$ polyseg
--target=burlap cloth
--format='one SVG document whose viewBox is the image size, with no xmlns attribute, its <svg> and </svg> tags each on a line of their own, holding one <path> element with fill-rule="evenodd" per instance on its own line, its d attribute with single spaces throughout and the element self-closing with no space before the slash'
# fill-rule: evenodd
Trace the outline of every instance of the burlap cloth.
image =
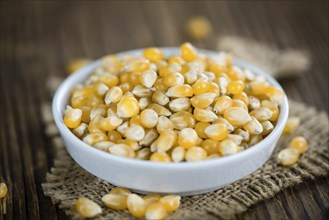
<svg viewBox="0 0 329 220">
<path fill-rule="evenodd" d="M 264 166 L 250 175 L 223 188 L 213 192 L 196 196 L 187 197 L 183 197 L 181 207 L 174 213 L 168 216 L 168 219 L 230 219 L 235 218 L 244 212 L 253 205 L 261 201 L 272 197 L 280 191 L 286 188 L 302 182 L 305 179 L 328 174 L 329 168 L 329 152 L 328 145 L 329 129 L 328 116 L 323 112 L 317 112 L 313 107 L 309 107 L 299 102 L 290 101 L 290 116 L 298 116 L 301 120 L 301 124 L 293 134 L 281 138 L 275 151 L 272 156 Z M 47 175 L 45 181 L 42 185 L 45 195 L 51 197 L 52 201 L 56 204 L 68 214 L 74 217 L 78 217 L 72 208 L 77 198 L 84 197 L 91 199 L 101 205 L 103 209 L 103 213 L 95 219 L 130 219 L 132 218 L 128 211 L 115 211 L 104 206 L 100 198 L 114 186 L 87 172 L 71 159 L 61 141 L 60 137 L 56 136 L 53 139 L 58 149 L 53 166 Z M 308 139 L 309 145 L 309 149 L 301 157 L 298 163 L 289 168 L 281 167 L 278 163 L 276 158 L 279 150 L 288 146 L 289 141 L 296 135 L 303 135 Z"/>
</svg>

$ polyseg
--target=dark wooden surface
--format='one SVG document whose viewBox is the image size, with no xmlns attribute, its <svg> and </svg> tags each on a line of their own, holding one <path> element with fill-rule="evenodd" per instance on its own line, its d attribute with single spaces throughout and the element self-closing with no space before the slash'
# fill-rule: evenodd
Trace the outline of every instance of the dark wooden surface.
<svg viewBox="0 0 329 220">
<path fill-rule="evenodd" d="M 0 181 L 6 182 L 10 189 L 7 204 L 7 214 L 0 219 L 67 219 L 68 217 L 44 196 L 40 185 L 44 180 L 46 172 L 52 166 L 54 153 L 46 136 L 40 117 L 40 103 L 48 100 L 45 85 L 46 78 L 50 76 L 65 76 L 65 63 L 74 58 L 84 56 L 97 58 L 105 54 L 154 45 L 159 46 L 175 46 L 189 39 L 184 30 L 186 20 L 191 16 L 202 15 L 208 17 L 214 26 L 214 33 L 206 42 L 192 42 L 201 47 L 212 49 L 216 47 L 218 36 L 229 34 L 252 38 L 282 48 L 291 47 L 304 49 L 310 52 L 313 62 L 311 70 L 299 79 L 284 81 L 282 83 L 290 98 L 302 101 L 328 113 L 328 1 L 310 1 L 236 1 L 232 2 L 214 1 L 172 1 L 168 2 L 156 1 L 139 2 L 135 1 L 70 1 L 47 2 L 41 1 L 0 1 L 0 111 Z M 328 216 L 329 202 L 329 176 L 307 181 L 295 187 L 283 191 L 273 198 L 255 205 L 240 218 L 244 219 L 324 219 Z"/>
</svg>

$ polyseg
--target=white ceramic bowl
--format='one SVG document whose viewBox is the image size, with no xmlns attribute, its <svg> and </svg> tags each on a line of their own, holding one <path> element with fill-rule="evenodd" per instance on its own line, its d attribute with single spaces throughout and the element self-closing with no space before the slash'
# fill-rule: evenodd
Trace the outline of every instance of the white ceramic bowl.
<svg viewBox="0 0 329 220">
<path fill-rule="evenodd" d="M 181 163 L 158 163 L 120 157 L 103 152 L 86 144 L 78 138 L 67 128 L 63 122 L 63 116 L 65 108 L 68 102 L 71 89 L 79 83 L 83 83 L 93 69 L 99 65 L 99 61 L 95 61 L 67 78 L 60 86 L 57 91 L 53 100 L 53 113 L 55 121 L 64 140 L 67 150 L 74 160 L 86 170 L 96 176 L 115 185 L 128 188 L 136 192 L 143 193 L 157 192 L 158 193 L 173 193 L 183 195 L 193 195 L 207 192 L 215 190 L 240 179 L 255 171 L 265 163 L 271 155 L 282 132 L 288 117 L 288 103 L 286 97 L 281 108 L 281 112 L 276 126 L 272 132 L 262 141 L 250 148 L 231 156 L 199 162 Z M 267 74 L 247 63 L 234 58 L 234 64 L 242 68 L 246 68 L 257 74 L 266 78 L 270 84 L 280 87 L 277 81 Z M 180 53 L 178 48 L 162 48 L 166 56 Z M 134 50 L 121 53 L 118 55 L 141 55 L 143 50 Z M 217 52 L 203 50 L 199 50 L 199 52 L 211 56 Z"/>
</svg>

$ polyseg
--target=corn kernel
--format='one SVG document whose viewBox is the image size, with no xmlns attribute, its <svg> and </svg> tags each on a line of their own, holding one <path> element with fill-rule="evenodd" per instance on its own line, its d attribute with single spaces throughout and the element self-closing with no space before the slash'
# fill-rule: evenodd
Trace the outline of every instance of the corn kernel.
<svg viewBox="0 0 329 220">
<path fill-rule="evenodd" d="M 265 95 L 267 93 L 269 85 L 267 82 L 261 82 L 253 81 L 255 82 L 251 82 L 250 85 L 251 93 L 255 95 Z"/>
<path fill-rule="evenodd" d="M 8 188 L 6 184 L 4 183 L 0 183 L 0 199 L 5 198 L 8 192 Z"/>
<path fill-rule="evenodd" d="M 115 129 L 123 123 L 123 120 L 120 118 L 116 116 L 108 116 L 110 117 L 102 118 L 100 119 L 99 124 L 100 122 L 100 126 L 103 130 L 107 131 L 111 131 Z"/>
<path fill-rule="evenodd" d="M 247 111 L 244 110 L 244 109 L 237 107 L 228 107 L 224 112 L 224 118 L 230 122 L 233 126 L 241 126 L 247 123 L 247 122 L 251 120 L 251 118 Z"/>
<path fill-rule="evenodd" d="M 144 110 L 142 109 L 144 109 L 151 104 L 151 99 L 148 97 L 143 97 L 141 98 L 140 98 L 138 102 L 139 102 L 140 109 Z"/>
<path fill-rule="evenodd" d="M 187 24 L 187 30 L 190 36 L 198 40 L 206 39 L 211 33 L 212 31 L 212 27 L 210 21 L 205 17 L 198 16 L 190 19 L 189 20 Z"/>
<path fill-rule="evenodd" d="M 142 85 L 148 88 L 151 88 L 154 84 L 157 79 L 157 73 L 155 71 L 151 70 L 147 70 L 142 73 L 140 77 L 140 81 Z"/>
<path fill-rule="evenodd" d="M 132 93 L 138 97 L 151 97 L 153 95 L 153 91 L 152 90 L 148 88 L 143 86 L 144 85 L 137 85 L 133 88 Z"/>
<path fill-rule="evenodd" d="M 238 93 L 233 95 L 233 99 L 237 99 L 243 101 L 247 106 L 251 103 L 249 103 L 249 99 L 248 95 L 244 92 L 240 92 L 242 93 Z"/>
<path fill-rule="evenodd" d="M 156 48 L 149 48 L 145 49 L 143 54 L 145 58 L 152 62 L 156 62 L 154 63 L 161 61 L 163 58 L 163 53 L 160 49 Z"/>
<path fill-rule="evenodd" d="M 78 212 L 81 217 L 88 218 L 94 217 L 102 213 L 102 210 L 100 206 L 96 203 L 86 198 L 79 198 L 76 203 L 75 206 L 76 211 Z"/>
<path fill-rule="evenodd" d="M 251 117 L 251 120 L 249 121 L 245 124 L 244 124 L 243 128 L 249 132 L 250 134 L 255 135 L 261 134 L 263 132 L 263 128 L 261 123 L 254 117 Z"/>
<path fill-rule="evenodd" d="M 170 116 L 172 113 L 165 107 L 158 104 L 152 103 L 146 108 L 154 110 L 158 115 L 159 116 Z"/>
<path fill-rule="evenodd" d="M 190 62 L 196 59 L 197 57 L 196 51 L 194 47 L 189 43 L 186 43 L 182 44 L 180 49 L 181 55 L 181 56 L 186 62 Z"/>
<path fill-rule="evenodd" d="M 248 146 L 252 146 L 258 143 L 262 140 L 263 140 L 263 136 L 260 134 L 261 135 L 256 135 L 252 136 L 248 144 L 250 145 Z"/>
<path fill-rule="evenodd" d="M 101 116 L 95 116 L 90 122 L 88 126 L 88 129 L 89 133 L 93 134 L 96 133 L 105 133 L 104 129 L 102 129 L 101 124 L 102 119 L 103 121 L 103 117 Z"/>
<path fill-rule="evenodd" d="M 205 128 L 210 125 L 208 122 L 198 122 L 196 123 L 194 128 L 199 137 L 203 138 L 207 138 L 207 136 L 204 132 Z"/>
<path fill-rule="evenodd" d="M 101 61 L 101 66 L 107 70 L 109 72 L 117 74 L 122 67 L 121 59 L 118 56 L 114 55 L 107 55 L 103 57 Z"/>
<path fill-rule="evenodd" d="M 117 143 L 120 139 L 121 141 L 122 137 L 121 134 L 117 131 L 109 131 L 108 134 L 108 140 L 114 143 Z"/>
<path fill-rule="evenodd" d="M 102 133 L 92 133 L 94 134 L 89 134 L 84 137 L 83 140 L 86 143 L 90 145 L 93 145 L 98 142 L 102 141 L 106 141 L 107 139 L 107 138 L 106 134 Z"/>
<path fill-rule="evenodd" d="M 269 120 L 272 116 L 273 112 L 268 108 L 264 107 L 260 107 L 260 108 L 254 110 L 250 112 L 250 115 L 255 117 L 256 119 L 260 121 L 264 121 Z"/>
<path fill-rule="evenodd" d="M 136 157 L 136 159 L 145 160 L 149 160 L 151 155 L 151 152 L 149 148 L 147 147 L 145 148 L 143 148 L 138 151 Z"/>
<path fill-rule="evenodd" d="M 144 201 L 143 198 L 142 198 L 136 194 L 130 194 L 127 199 L 127 206 L 130 213 L 135 217 L 140 218 L 144 216 L 146 211 L 146 206 Z"/>
<path fill-rule="evenodd" d="M 147 207 L 153 203 L 158 202 L 160 200 L 161 196 L 160 194 L 149 194 L 143 197 L 143 198 L 146 205 L 146 207 Z"/>
<path fill-rule="evenodd" d="M 171 100 L 169 103 L 169 107 L 172 111 L 177 112 L 181 111 L 185 111 L 190 107 L 191 103 L 190 104 L 190 99 L 186 98 L 178 98 Z"/>
<path fill-rule="evenodd" d="M 154 86 L 154 88 L 158 91 L 166 92 L 168 90 L 168 86 L 166 86 L 163 82 L 163 78 L 158 78 L 155 82 L 153 86 Z"/>
<path fill-rule="evenodd" d="M 191 86 L 187 84 L 183 84 L 185 85 L 179 85 L 171 87 L 170 87 L 166 93 L 167 96 L 170 97 L 174 97 L 178 98 L 183 97 L 189 97 L 193 96 L 193 91 Z"/>
<path fill-rule="evenodd" d="M 171 130 L 166 130 L 161 133 L 156 141 L 152 143 L 151 147 L 151 151 L 153 152 L 157 151 L 158 152 L 164 152 L 168 151 L 171 147 L 173 147 L 177 139 L 177 136 L 175 132 Z"/>
<path fill-rule="evenodd" d="M 128 139 L 123 139 L 121 140 L 120 140 L 116 143 L 120 144 L 124 144 L 126 145 L 135 151 L 139 150 L 141 147 L 137 141 Z"/>
<path fill-rule="evenodd" d="M 248 112 L 248 108 L 246 104 L 242 101 L 241 100 L 233 99 L 232 102 L 232 107 L 238 107 L 243 109 Z"/>
<path fill-rule="evenodd" d="M 191 98 L 190 100 L 193 107 L 198 108 L 206 108 L 212 104 L 214 100 L 217 95 L 214 93 L 202 93 L 204 94 L 197 95 Z"/>
<path fill-rule="evenodd" d="M 158 201 L 165 206 L 167 211 L 169 212 L 173 212 L 179 208 L 180 204 L 181 196 L 175 195 L 168 195 L 163 197 Z"/>
<path fill-rule="evenodd" d="M 75 72 L 81 68 L 85 66 L 91 62 L 91 60 L 87 58 L 81 58 L 79 59 L 73 60 L 68 64 L 67 69 L 67 73 L 70 74 L 74 73 Z"/>
<path fill-rule="evenodd" d="M 131 126 L 126 129 L 125 130 L 125 137 L 130 140 L 136 141 L 140 141 L 144 138 L 145 134 L 144 128 L 141 126 L 137 125 L 133 125 Z"/>
<path fill-rule="evenodd" d="M 168 96 L 164 95 L 166 94 L 161 91 L 155 91 L 152 96 L 152 101 L 157 104 L 164 106 L 168 104 L 170 100 Z"/>
<path fill-rule="evenodd" d="M 135 153 L 133 149 L 128 146 L 124 144 L 116 144 L 110 147 L 109 148 L 109 152 L 114 155 L 122 157 L 134 158 L 135 157 Z"/>
<path fill-rule="evenodd" d="M 90 114 L 90 118 L 92 121 L 94 117 L 95 118 L 97 116 L 102 116 L 102 117 L 106 116 L 106 106 L 104 105 L 98 105 L 100 106 L 96 106 L 92 108 L 91 109 Z"/>
<path fill-rule="evenodd" d="M 185 63 L 185 61 L 179 56 L 173 56 L 169 58 L 168 61 L 169 64 L 176 63 L 180 65 L 186 64 Z"/>
<path fill-rule="evenodd" d="M 282 90 L 278 88 L 273 86 L 269 86 L 267 89 L 267 90 L 266 94 L 273 103 L 276 103 L 280 105 L 283 103 L 285 95 L 283 91 Z"/>
<path fill-rule="evenodd" d="M 175 113 L 169 117 L 173 125 L 174 129 L 181 130 L 184 128 L 193 128 L 195 124 L 195 120 L 192 114 L 188 112 L 184 111 L 179 112 Z"/>
<path fill-rule="evenodd" d="M 158 115 L 154 110 L 150 109 L 146 109 L 142 111 L 140 117 L 141 123 L 144 127 L 148 128 L 152 128 L 156 126 L 158 121 Z"/>
<path fill-rule="evenodd" d="M 107 105 L 113 103 L 117 103 L 122 97 L 123 96 L 123 92 L 120 87 L 116 86 L 112 87 L 106 94 L 104 100 Z"/>
<path fill-rule="evenodd" d="M 238 135 L 239 135 L 244 139 L 242 140 L 248 142 L 250 139 L 250 134 L 249 132 L 242 129 L 237 129 L 233 132 Z"/>
<path fill-rule="evenodd" d="M 214 107 L 214 111 L 218 114 L 223 114 L 226 109 L 230 107 L 232 107 L 233 103 L 232 99 L 228 96 L 220 96 L 216 101 Z"/>
<path fill-rule="evenodd" d="M 219 142 L 211 139 L 208 139 L 204 140 L 201 144 L 201 146 L 207 153 L 209 155 L 213 154 L 218 153 L 218 146 Z"/>
<path fill-rule="evenodd" d="M 261 123 L 261 124 L 263 128 L 263 130 L 262 135 L 266 135 L 270 133 L 274 129 L 274 125 L 269 121 L 265 121 Z"/>
<path fill-rule="evenodd" d="M 117 210 L 123 210 L 127 209 L 127 196 L 120 195 L 114 194 L 108 194 L 104 196 L 103 195 L 102 200 L 107 207 Z"/>
<path fill-rule="evenodd" d="M 107 87 L 104 83 L 100 82 L 99 82 L 95 84 L 95 88 L 96 92 L 99 96 L 104 96 L 105 94 L 109 89 L 109 87 Z"/>
<path fill-rule="evenodd" d="M 232 82 L 228 83 L 227 88 L 228 92 L 229 92 L 234 95 L 234 94 L 238 94 L 242 92 L 243 92 L 244 88 L 244 83 L 242 81 L 238 80 L 239 81 L 230 81 Z"/>
<path fill-rule="evenodd" d="M 279 114 L 280 112 L 278 107 L 277 104 L 276 104 L 272 102 L 267 100 L 263 100 L 261 103 L 262 108 L 263 107 L 266 107 L 270 109 L 272 111 L 272 115 L 270 119 L 268 120 L 272 121 L 272 122 L 277 120 L 279 116 Z"/>
<path fill-rule="evenodd" d="M 115 143 L 108 141 L 102 141 L 95 143 L 93 146 L 98 149 L 103 151 L 108 152 L 109 147 L 113 146 Z"/>
<path fill-rule="evenodd" d="M 209 82 L 207 80 L 203 79 L 198 79 L 192 86 L 193 91 L 194 95 L 199 95 L 205 93 L 207 93 L 209 91 L 210 85 L 209 87 Z"/>
<path fill-rule="evenodd" d="M 105 84 L 108 88 L 111 88 L 118 85 L 119 83 L 119 77 L 112 74 L 106 74 L 108 75 L 104 75 L 100 77 L 100 81 Z"/>
<path fill-rule="evenodd" d="M 159 202 L 155 202 L 151 204 L 150 204 L 147 209 L 145 214 L 145 218 L 148 220 L 155 220 L 153 219 L 159 220 L 164 219 L 167 215 L 167 211 L 166 206 Z"/>
<path fill-rule="evenodd" d="M 124 96 L 119 102 L 117 105 L 117 115 L 120 117 L 129 118 L 138 114 L 139 110 L 139 104 L 137 100 L 133 97 L 130 97 Z"/>
<path fill-rule="evenodd" d="M 159 116 L 157 125 L 156 130 L 157 128 L 158 133 L 161 133 L 166 130 L 173 130 L 174 126 L 172 121 L 165 116 Z"/>
<path fill-rule="evenodd" d="M 174 86 L 183 85 L 185 80 L 184 81 L 184 76 L 181 74 L 177 72 L 173 73 L 170 73 L 163 77 L 163 82 L 166 86 L 170 87 Z"/>
<path fill-rule="evenodd" d="M 131 191 L 125 188 L 121 187 L 115 187 L 111 189 L 110 194 L 117 195 L 121 195 L 127 197 L 131 194 Z"/>
<path fill-rule="evenodd" d="M 229 139 L 228 139 L 221 141 L 218 147 L 219 153 L 224 156 L 230 155 L 234 154 L 238 152 L 238 148 L 237 144 L 233 141 Z"/>
<path fill-rule="evenodd" d="M 174 163 L 175 162 L 182 162 L 185 158 L 185 148 L 184 148 L 180 146 L 176 147 L 175 147 L 171 153 L 171 157 Z"/>
<path fill-rule="evenodd" d="M 289 147 L 294 149 L 298 151 L 300 154 L 305 152 L 307 150 L 308 146 L 307 141 L 304 137 L 300 136 L 296 136 L 298 137 L 293 138 L 291 142 L 290 143 Z"/>
<path fill-rule="evenodd" d="M 186 161 L 191 162 L 205 160 L 207 156 L 207 153 L 203 148 L 196 146 L 189 148 L 186 153 Z"/>
<path fill-rule="evenodd" d="M 80 109 L 74 109 L 68 106 L 67 107 L 64 118 L 64 122 L 67 127 L 71 128 L 75 128 L 79 126 L 81 122 L 82 114 L 82 110 Z"/>
<path fill-rule="evenodd" d="M 227 126 L 225 124 L 219 123 L 218 124 L 214 124 L 210 125 L 209 126 L 205 128 L 204 133 L 211 139 L 216 141 L 220 141 L 225 139 L 227 137 L 228 133 Z"/>
<path fill-rule="evenodd" d="M 124 83 L 123 83 L 119 85 L 119 88 L 123 91 L 121 92 L 125 93 L 132 90 L 132 85 L 128 82 Z"/>
<path fill-rule="evenodd" d="M 202 122 L 210 122 L 214 121 L 218 118 L 216 114 L 210 110 L 203 109 L 197 108 L 194 109 L 194 114 L 193 114 L 195 119 Z"/>
<path fill-rule="evenodd" d="M 125 66 L 125 71 L 130 72 L 141 72 L 145 71 L 149 68 L 150 62 L 149 60 L 140 58 L 141 59 L 137 59 L 129 63 Z"/>
<path fill-rule="evenodd" d="M 228 136 L 228 140 L 229 138 L 231 140 L 238 145 L 240 145 L 242 143 L 243 137 L 237 134 L 228 134 L 227 138 Z"/>
<path fill-rule="evenodd" d="M 282 150 L 281 150 L 278 155 L 278 159 L 281 165 L 286 166 L 290 166 L 296 163 L 299 159 L 299 154 L 298 150 L 297 150 L 293 148 L 287 148 Z"/>
<path fill-rule="evenodd" d="M 79 126 L 73 129 L 72 128 L 72 132 L 78 137 L 81 138 L 85 135 L 88 130 L 88 125 L 85 123 L 81 123 Z"/>
<path fill-rule="evenodd" d="M 183 147 L 185 148 L 189 148 L 194 146 L 196 145 L 198 140 L 198 136 L 195 130 L 191 128 L 184 128 L 179 132 L 178 139 L 178 144 Z"/>
<path fill-rule="evenodd" d="M 90 117 L 91 107 L 87 106 L 83 106 L 82 108 L 81 106 L 82 113 L 81 120 L 83 123 L 87 123 L 87 125 L 90 121 Z"/>
<path fill-rule="evenodd" d="M 217 124 L 220 123 L 225 124 L 229 133 L 234 131 L 234 127 L 230 124 L 230 122 L 221 116 L 218 116 L 218 119 L 213 122 L 213 124 Z"/>
<path fill-rule="evenodd" d="M 185 81 L 187 84 L 191 84 L 195 83 L 198 78 L 198 72 L 193 70 L 190 70 L 183 74 Z"/>
<path fill-rule="evenodd" d="M 289 117 L 286 124 L 284 129 L 283 132 L 285 134 L 289 134 L 293 132 L 294 132 L 295 129 L 299 126 L 300 122 L 300 118 L 298 117 Z"/>
<path fill-rule="evenodd" d="M 171 162 L 171 158 L 170 157 L 167 153 L 163 152 L 156 152 L 152 154 L 150 158 L 151 161 L 158 162 Z"/>
</svg>

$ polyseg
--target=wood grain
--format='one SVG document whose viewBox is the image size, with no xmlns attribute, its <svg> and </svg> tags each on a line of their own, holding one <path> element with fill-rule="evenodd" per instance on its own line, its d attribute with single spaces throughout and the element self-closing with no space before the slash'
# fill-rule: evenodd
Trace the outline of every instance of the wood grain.
<svg viewBox="0 0 329 220">
<path fill-rule="evenodd" d="M 196 46 L 212 49 L 216 48 L 218 37 L 222 35 L 235 35 L 252 38 L 280 48 L 300 48 L 309 52 L 312 58 L 312 69 L 300 78 L 281 82 L 290 98 L 302 101 L 328 113 L 328 1 L 322 1 L 204 1 L 57 1 L 0 1 L 0 8 L 0 180 L 6 182 L 9 187 L 9 195 L 7 199 L 7 215 L 0 214 L 0 219 L 69 219 L 62 211 L 43 195 L 41 185 L 47 171 L 53 163 L 54 153 L 48 138 L 44 134 L 44 127 L 40 118 L 39 104 L 49 99 L 45 86 L 46 79 L 50 76 L 65 76 L 65 65 L 70 59 L 81 57 L 97 58 L 107 53 L 113 53 L 129 49 L 151 46 L 175 46 L 190 39 Z M 240 219 L 325 219 L 329 214 L 329 176 L 307 181 L 293 188 L 286 189 L 268 201 L 264 201 L 256 205 L 243 215 Z M 204 41 L 193 42 L 186 33 L 185 26 L 187 19 L 196 15 L 207 16 L 214 26 L 214 34 Z"/>
</svg>

